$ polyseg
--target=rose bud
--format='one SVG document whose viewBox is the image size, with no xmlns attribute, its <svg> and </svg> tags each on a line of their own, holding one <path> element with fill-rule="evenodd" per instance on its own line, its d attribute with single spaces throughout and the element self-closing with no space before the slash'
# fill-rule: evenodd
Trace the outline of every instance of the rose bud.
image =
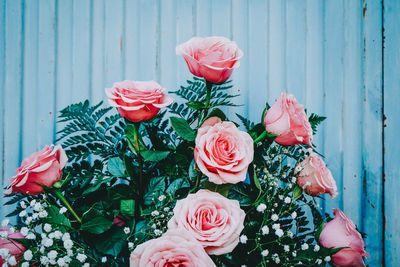
<svg viewBox="0 0 400 267">
<path fill-rule="evenodd" d="M 172 98 L 164 94 L 165 90 L 156 81 L 134 81 L 127 80 L 114 83 L 113 88 L 106 88 L 105 91 L 110 105 L 117 108 L 120 115 L 133 122 L 137 122 L 149 120 L 156 116 L 160 109 L 169 105 L 173 102 Z"/>
<path fill-rule="evenodd" d="M 279 135 L 275 140 L 278 143 L 282 145 L 294 145 L 302 143 L 312 146 L 313 132 L 307 116 L 304 109 L 303 105 L 299 104 L 293 95 L 283 92 L 279 98 L 266 113 L 264 118 L 264 122 L 267 132 Z"/>
<path fill-rule="evenodd" d="M 10 179 L 10 184 L 4 194 L 17 193 L 21 193 L 29 195 L 37 195 L 44 191 L 42 186 L 51 187 L 54 183 L 62 178 L 62 170 L 65 166 L 68 160 L 68 159 L 64 151 L 60 145 L 46 146 L 43 150 L 34 153 L 30 156 L 22 161 L 21 166 L 16 171 L 17 175 Z"/>
<path fill-rule="evenodd" d="M 329 222 L 325 224 L 319 238 L 320 244 L 326 248 L 336 248 L 345 247 L 332 256 L 332 261 L 335 266 L 342 267 L 360 267 L 365 266 L 363 260 L 363 256 L 367 257 L 369 256 L 365 249 L 365 245 L 361 235 L 357 230 L 355 225 L 343 212 L 338 209 L 334 209 L 335 218 Z"/>
<path fill-rule="evenodd" d="M 194 194 L 190 194 L 184 199 L 178 200 L 173 211 L 174 214 L 168 223 L 168 229 L 180 229 L 188 231 L 194 237 L 198 240 L 205 249 L 208 254 L 220 255 L 232 252 L 238 243 L 240 234 L 244 227 L 245 212 L 241 209 L 238 201 L 226 198 L 218 193 L 203 189 Z"/>
<path fill-rule="evenodd" d="M 201 172 L 209 178 L 210 182 L 217 184 L 231 183 L 234 184 L 246 179 L 247 170 L 249 165 L 253 160 L 254 149 L 253 140 L 248 133 L 241 131 L 231 122 L 222 121 L 216 117 L 211 117 L 205 121 L 199 129 L 195 142 L 196 144 L 194 154 L 195 161 Z"/>
<path fill-rule="evenodd" d="M 301 163 L 299 163 L 295 169 L 295 174 L 298 174 L 297 183 L 304 191 L 311 195 L 316 196 L 325 193 L 329 193 L 333 199 L 337 196 L 337 188 L 336 183 L 330 171 L 326 166 L 323 160 L 315 153 L 311 152 Z M 300 171 L 297 170 L 300 169 Z"/>
<path fill-rule="evenodd" d="M 5 249 L 9 251 L 9 253 L 8 258 L 8 265 L 5 266 L 17 266 L 18 264 L 21 260 L 23 256 L 24 251 L 26 250 L 25 247 L 13 239 L 22 239 L 25 237 L 19 232 L 14 232 L 14 233 L 8 228 L 0 228 L 0 232 L 5 232 L 7 233 L 7 237 L 6 239 L 0 238 L 0 249 Z M 3 266 L 7 261 L 7 259 L 3 258 L 1 254 L 0 257 L 0 265 Z M 9 257 L 14 257 L 15 259 L 15 263 L 17 264 L 12 264 L 10 261 Z"/>
<path fill-rule="evenodd" d="M 233 69 L 239 67 L 240 63 L 239 60 L 243 54 L 241 50 L 237 47 L 236 43 L 224 37 L 208 37 L 204 38 L 194 37 L 192 39 L 176 47 L 176 55 L 182 55 L 188 66 L 191 73 L 198 77 L 202 77 L 206 80 L 216 84 L 220 84 L 224 82 L 229 78 L 233 71 Z"/>
<path fill-rule="evenodd" d="M 195 240 L 187 231 L 177 230 L 170 231 L 170 230 L 161 237 L 150 240 L 137 246 L 130 256 L 130 266 L 135 267 L 160 266 L 172 266 L 215 267 L 215 265 L 211 259 L 204 250 L 200 243 Z"/>
</svg>

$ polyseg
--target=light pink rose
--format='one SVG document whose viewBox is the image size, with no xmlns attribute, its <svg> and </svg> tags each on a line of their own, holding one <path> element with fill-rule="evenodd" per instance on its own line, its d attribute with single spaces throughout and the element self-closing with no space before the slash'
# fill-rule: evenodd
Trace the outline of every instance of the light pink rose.
<svg viewBox="0 0 400 267">
<path fill-rule="evenodd" d="M 365 245 L 361 235 L 357 230 L 355 225 L 343 212 L 338 209 L 334 209 L 335 218 L 324 225 L 323 229 L 320 236 L 319 241 L 324 248 L 333 248 L 348 247 L 341 250 L 332 256 L 332 260 L 335 265 L 341 267 L 358 267 L 365 266 L 362 256 L 369 256 L 365 249 Z"/>
<path fill-rule="evenodd" d="M 16 171 L 16 175 L 10 179 L 10 184 L 4 194 L 17 193 L 21 193 L 29 195 L 34 195 L 39 194 L 43 191 L 43 187 L 38 184 L 50 187 L 57 181 L 61 179 L 62 175 L 62 170 L 66 164 L 68 159 L 64 151 L 60 145 L 46 146 L 43 150 L 34 153 L 22 161 L 21 166 Z"/>
<path fill-rule="evenodd" d="M 203 189 L 194 194 L 190 194 L 184 199 L 178 200 L 174 209 L 174 214 L 168 223 L 168 229 L 183 229 L 187 231 L 199 241 L 205 249 L 208 254 L 220 255 L 232 252 L 238 243 L 240 234 L 244 227 L 245 212 L 241 209 L 238 201 L 226 198 L 218 193 Z"/>
<path fill-rule="evenodd" d="M 130 260 L 130 267 L 151 267 L 155 266 L 160 267 L 176 266 L 189 267 L 214 267 L 215 265 L 211 259 L 204 250 L 200 243 L 195 240 L 188 232 L 184 231 L 175 230 L 173 231 L 169 231 L 159 238 L 150 240 L 136 247 L 134 251 L 131 253 Z"/>
<path fill-rule="evenodd" d="M 165 89 L 155 81 L 134 81 L 126 80 L 124 81 L 114 83 L 113 88 L 106 88 L 105 91 L 110 105 L 117 108 L 120 115 L 133 122 L 137 122 L 149 120 L 154 117 L 158 113 L 160 109 L 169 105 L 173 102 L 172 98 L 164 94 Z"/>
<path fill-rule="evenodd" d="M 216 117 L 211 117 L 205 121 L 203 125 L 199 128 L 197 136 L 195 141 L 196 145 L 194 153 L 195 160 L 201 172 L 207 176 L 212 183 L 219 184 L 230 183 L 234 184 L 245 180 L 249 164 L 253 161 L 254 148 L 253 141 L 249 134 L 238 129 L 234 123 L 222 121 Z"/>
<path fill-rule="evenodd" d="M 14 256 L 16 259 L 17 264 L 21 261 L 23 253 L 24 253 L 25 249 L 26 248 L 16 241 L 12 240 L 13 238 L 16 239 L 22 239 L 25 237 L 19 232 L 14 232 L 13 234 L 9 228 L 0 228 L 0 232 L 6 232 L 8 233 L 8 237 L 9 238 L 5 239 L 0 238 L 0 249 L 8 249 L 10 253 L 10 256 Z M 3 259 L 0 255 L 0 266 L 1 266 L 5 263 L 5 259 Z M 8 265 L 11 266 L 18 266 L 16 265 Z"/>
<path fill-rule="evenodd" d="M 213 83 L 218 84 L 225 82 L 229 78 L 233 71 L 233 69 L 239 67 L 240 63 L 239 60 L 243 54 L 241 50 L 237 47 L 236 43 L 224 37 L 208 37 L 204 38 L 194 37 L 192 39 L 176 47 L 176 54 L 183 56 L 188 66 L 191 73 L 196 76 L 201 77 Z"/>
<path fill-rule="evenodd" d="M 317 196 L 324 193 L 329 193 L 333 199 L 337 196 L 337 188 L 336 183 L 330 171 L 326 166 L 323 160 L 315 153 L 311 152 L 309 156 L 308 156 L 297 166 L 301 168 L 301 172 L 295 171 L 295 174 L 299 174 L 297 180 L 297 184 L 305 191 L 310 195 Z"/>
<path fill-rule="evenodd" d="M 267 132 L 279 135 L 275 140 L 278 143 L 282 145 L 293 145 L 303 143 L 312 146 L 313 132 L 307 116 L 304 110 L 303 105 L 299 104 L 294 96 L 283 92 L 279 98 L 266 113 L 264 118 L 264 122 Z"/>
</svg>

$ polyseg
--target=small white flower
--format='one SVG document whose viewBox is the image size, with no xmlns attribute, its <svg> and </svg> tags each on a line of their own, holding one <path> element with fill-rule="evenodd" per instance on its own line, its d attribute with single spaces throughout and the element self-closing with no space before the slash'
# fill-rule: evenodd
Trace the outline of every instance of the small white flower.
<svg viewBox="0 0 400 267">
<path fill-rule="evenodd" d="M 56 258 L 58 254 L 57 251 L 53 250 L 51 250 L 47 255 L 47 257 L 51 260 L 57 259 Z"/>
<path fill-rule="evenodd" d="M 279 264 L 280 263 L 280 259 L 281 258 L 277 257 L 274 259 L 275 263 Z"/>
<path fill-rule="evenodd" d="M 316 262 L 318 265 L 322 264 L 322 260 L 321 259 L 317 259 Z"/>
<path fill-rule="evenodd" d="M 40 251 L 43 255 L 45 251 L 45 247 L 43 246 L 40 247 Z"/>
<path fill-rule="evenodd" d="M 284 200 L 285 203 L 287 204 L 291 203 L 291 198 L 290 197 L 286 197 Z"/>
<path fill-rule="evenodd" d="M 306 243 L 305 243 L 301 245 L 301 249 L 303 250 L 307 250 L 309 247 L 310 246 Z"/>
<path fill-rule="evenodd" d="M 292 219 L 295 219 L 297 217 L 297 213 L 295 210 L 291 215 Z"/>
<path fill-rule="evenodd" d="M 89 267 L 91 265 L 89 263 L 85 263 L 85 265 L 84 263 L 82 267 Z"/>
<path fill-rule="evenodd" d="M 26 214 L 26 210 L 22 210 L 19 214 L 19 217 L 25 217 L 27 213 Z"/>
<path fill-rule="evenodd" d="M 67 210 L 67 208 L 66 207 L 62 207 L 59 211 L 60 214 L 64 214 Z"/>
<path fill-rule="evenodd" d="M 324 259 L 325 262 L 330 262 L 331 261 L 331 257 L 330 256 L 326 256 Z"/>
<path fill-rule="evenodd" d="M 280 229 L 280 224 L 273 224 L 272 227 L 272 229 L 276 230 Z"/>
<path fill-rule="evenodd" d="M 164 207 L 163 211 L 164 210 L 166 212 L 167 212 L 171 209 L 168 207 Z"/>
<path fill-rule="evenodd" d="M 134 244 L 135 243 L 129 242 L 128 241 L 128 246 L 131 250 L 133 248 Z"/>
<path fill-rule="evenodd" d="M 283 199 L 283 195 L 280 195 L 278 196 L 281 201 Z"/>
<path fill-rule="evenodd" d="M 21 265 L 21 267 L 29 267 L 29 263 L 27 262 L 23 262 Z"/>
<path fill-rule="evenodd" d="M 298 164 L 295 168 L 296 173 L 301 171 L 302 169 L 303 168 L 299 165 Z"/>
<path fill-rule="evenodd" d="M 273 205 L 274 207 L 278 207 L 278 203 L 274 203 Z"/>
<path fill-rule="evenodd" d="M 67 255 L 63 257 L 63 258 L 66 263 L 69 263 L 73 260 L 68 256 Z M 68 251 L 67 252 L 68 254 Z"/>
<path fill-rule="evenodd" d="M 52 239 L 48 238 L 44 239 L 42 239 L 42 244 L 46 247 L 51 247 L 54 243 Z"/>
<path fill-rule="evenodd" d="M 1 226 L 3 227 L 7 227 L 7 226 L 9 223 L 9 219 L 6 219 L 2 220 Z"/>
<path fill-rule="evenodd" d="M 263 226 L 261 230 L 262 230 L 262 234 L 265 235 L 269 234 L 269 230 L 268 226 L 264 225 L 266 226 Z"/>
<path fill-rule="evenodd" d="M 293 251 L 292 254 L 293 257 L 296 257 L 297 256 L 297 252 L 295 251 Z"/>
<path fill-rule="evenodd" d="M 42 203 L 37 202 L 37 204 L 36 202 L 33 208 L 35 211 L 39 212 L 43 210 L 43 208 L 41 204 Z"/>
<path fill-rule="evenodd" d="M 151 215 L 154 217 L 159 215 L 159 212 L 156 210 L 155 210 L 151 212 Z"/>
<path fill-rule="evenodd" d="M 21 208 L 26 209 L 27 207 L 27 205 L 25 201 L 21 201 L 20 204 Z"/>
<path fill-rule="evenodd" d="M 24 260 L 28 261 L 32 260 L 33 256 L 33 254 L 31 250 L 26 250 L 23 255 L 24 259 Z"/>
<path fill-rule="evenodd" d="M 64 258 L 60 258 L 57 260 L 57 264 L 60 266 L 66 266 L 66 262 L 65 262 Z"/>
<path fill-rule="evenodd" d="M 72 239 L 71 238 L 69 233 L 64 233 L 62 237 L 63 242 L 64 241 Z"/>
<path fill-rule="evenodd" d="M 288 229 L 287 233 L 290 238 L 293 238 L 294 235 L 293 232 L 292 232 L 289 230 Z"/>
<path fill-rule="evenodd" d="M 267 249 L 265 251 L 264 249 L 261 253 L 262 256 L 264 257 L 268 256 L 269 252 Z"/>
<path fill-rule="evenodd" d="M 0 248 L 0 255 L 3 259 L 8 258 L 9 254 L 10 254 L 10 250 L 6 248 Z"/>
<path fill-rule="evenodd" d="M 72 250 L 71 249 L 67 249 L 67 255 L 69 256 L 73 256 L 74 254 Z"/>
<path fill-rule="evenodd" d="M 245 235 L 241 235 L 240 238 L 240 243 L 245 244 L 247 243 L 248 237 Z"/>
<path fill-rule="evenodd" d="M 29 233 L 26 237 L 26 238 L 31 240 L 36 239 L 36 235 L 33 233 Z"/>
<path fill-rule="evenodd" d="M 155 229 L 154 232 L 155 235 L 158 236 L 162 235 L 163 232 L 161 230 L 157 229 Z"/>
<path fill-rule="evenodd" d="M 164 195 L 160 195 L 158 198 L 159 201 L 161 202 L 166 199 L 166 196 Z"/>
<path fill-rule="evenodd" d="M 32 207 L 36 204 L 36 200 L 34 198 L 30 203 L 31 208 Z"/>
<path fill-rule="evenodd" d="M 47 232 L 50 232 L 52 229 L 51 225 L 47 223 L 45 224 L 43 229 Z"/>
<path fill-rule="evenodd" d="M 26 227 L 22 227 L 20 230 L 20 232 L 23 236 L 27 236 L 29 231 L 30 230 Z"/>
<path fill-rule="evenodd" d="M 8 232 L 6 231 L 0 231 L 0 236 L 2 239 L 6 239 L 8 236 Z"/>
<path fill-rule="evenodd" d="M 290 250 L 290 249 L 289 245 L 284 245 L 284 250 L 285 252 L 289 252 Z"/>
<path fill-rule="evenodd" d="M 130 232 L 130 228 L 129 227 L 125 227 L 124 230 L 125 234 L 129 234 Z"/>
<path fill-rule="evenodd" d="M 73 243 L 72 240 L 68 239 L 67 239 L 65 240 L 64 240 L 63 244 L 65 249 L 71 249 L 73 247 Z"/>
<path fill-rule="evenodd" d="M 58 230 L 57 230 L 53 232 L 54 238 L 59 239 L 63 236 L 62 232 Z"/>
<path fill-rule="evenodd" d="M 271 218 L 273 221 L 277 221 L 279 218 L 277 214 L 273 214 L 271 217 Z"/>
<path fill-rule="evenodd" d="M 78 253 L 76 257 L 78 261 L 79 260 L 82 264 L 83 263 L 86 261 L 87 257 L 86 255 L 79 253 Z"/>
<path fill-rule="evenodd" d="M 292 177 L 292 180 L 291 178 L 292 183 L 296 183 L 297 179 L 296 177 Z"/>
<path fill-rule="evenodd" d="M 15 233 L 16 229 L 14 227 L 10 227 L 9 229 L 12 234 Z"/>
<path fill-rule="evenodd" d="M 32 215 L 32 219 L 35 220 L 39 217 L 39 213 L 33 213 Z"/>
<path fill-rule="evenodd" d="M 314 252 L 318 252 L 320 250 L 320 246 L 318 244 L 314 246 Z"/>
<path fill-rule="evenodd" d="M 45 210 L 39 212 L 39 217 L 42 218 L 46 218 L 48 215 L 47 211 Z"/>
<path fill-rule="evenodd" d="M 18 265 L 17 264 L 17 262 L 15 256 L 10 256 L 12 257 L 9 257 L 7 261 L 9 265 L 10 264 L 12 266 Z"/>
<path fill-rule="evenodd" d="M 282 237 L 284 233 L 282 229 L 278 229 L 275 231 L 275 235 L 279 236 L 277 237 Z"/>
<path fill-rule="evenodd" d="M 257 211 L 262 213 L 266 210 L 267 206 L 263 203 L 262 203 L 258 205 L 256 209 Z"/>
<path fill-rule="evenodd" d="M 41 264 L 43 265 L 47 265 L 49 263 L 49 259 L 45 256 L 41 256 L 40 259 Z"/>
<path fill-rule="evenodd" d="M 107 257 L 102 257 L 101 262 L 103 263 L 107 262 Z"/>
</svg>

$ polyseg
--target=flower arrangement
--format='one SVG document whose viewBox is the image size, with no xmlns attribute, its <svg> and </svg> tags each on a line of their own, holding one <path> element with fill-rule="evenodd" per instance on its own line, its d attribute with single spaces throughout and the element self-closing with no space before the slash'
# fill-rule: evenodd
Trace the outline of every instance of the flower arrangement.
<svg viewBox="0 0 400 267">
<path fill-rule="evenodd" d="M 280 266 L 324 266 L 328 263 L 338 266 L 364 266 L 363 257 L 368 255 L 365 250 L 363 238 L 352 221 L 338 209 L 334 210 L 334 219 L 322 212 L 316 197 L 328 193 L 333 199 L 337 194 L 336 182 L 312 142 L 317 126 L 326 118 L 313 114 L 307 116 L 304 108 L 293 95 L 283 93 L 271 107 L 267 104 L 259 122 L 252 122 L 240 115 L 235 118 L 227 118 L 220 106 L 236 106 L 231 102 L 235 96 L 228 93 L 233 84 L 229 80 L 232 70 L 238 67 L 242 52 L 233 41 L 220 37 L 195 38 L 177 47 L 176 53 L 183 56 L 194 78 L 172 93 L 187 101 L 182 104 L 174 103 L 163 87 L 154 81 L 122 81 L 105 90 L 110 107 L 91 106 L 88 101 L 71 105 L 61 111 L 59 123 L 64 126 L 58 133 L 58 145 L 48 146 L 26 158 L 16 172 L 5 192 L 9 200 L 6 204 L 15 204 L 15 209 L 9 216 L 16 216 L 16 224 L 12 226 L 8 219 L 3 220 L 0 232 L 0 263 L 4 266 Z M 112 114 L 113 107 L 117 109 L 118 114 Z"/>
</svg>

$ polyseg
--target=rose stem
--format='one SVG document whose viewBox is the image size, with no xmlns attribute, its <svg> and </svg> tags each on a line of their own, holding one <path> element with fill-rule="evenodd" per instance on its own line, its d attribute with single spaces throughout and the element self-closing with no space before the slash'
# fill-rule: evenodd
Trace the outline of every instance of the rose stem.
<svg viewBox="0 0 400 267">
<path fill-rule="evenodd" d="M 143 161 L 140 152 L 140 148 L 139 137 L 140 139 L 139 132 L 140 122 L 134 124 L 134 139 L 136 152 L 138 157 L 139 171 L 139 178 L 138 185 L 139 191 L 138 189 L 139 198 L 137 202 L 136 203 L 135 215 L 136 221 L 139 217 L 139 208 L 142 202 L 143 192 Z"/>
<path fill-rule="evenodd" d="M 206 80 L 206 90 L 207 90 L 205 106 L 203 119 L 205 119 L 208 113 L 208 110 L 210 106 L 211 96 L 212 89 L 213 85 L 213 83 Z"/>
<path fill-rule="evenodd" d="M 53 191 L 54 195 L 60 199 L 67 208 L 76 219 L 79 223 L 82 223 L 82 220 L 73 209 L 67 200 L 58 189 L 53 189 Z"/>
<path fill-rule="evenodd" d="M 267 132 L 265 131 L 253 141 L 255 142 L 253 143 L 257 143 L 256 144 L 261 141 L 266 137 L 267 137 Z"/>
</svg>

